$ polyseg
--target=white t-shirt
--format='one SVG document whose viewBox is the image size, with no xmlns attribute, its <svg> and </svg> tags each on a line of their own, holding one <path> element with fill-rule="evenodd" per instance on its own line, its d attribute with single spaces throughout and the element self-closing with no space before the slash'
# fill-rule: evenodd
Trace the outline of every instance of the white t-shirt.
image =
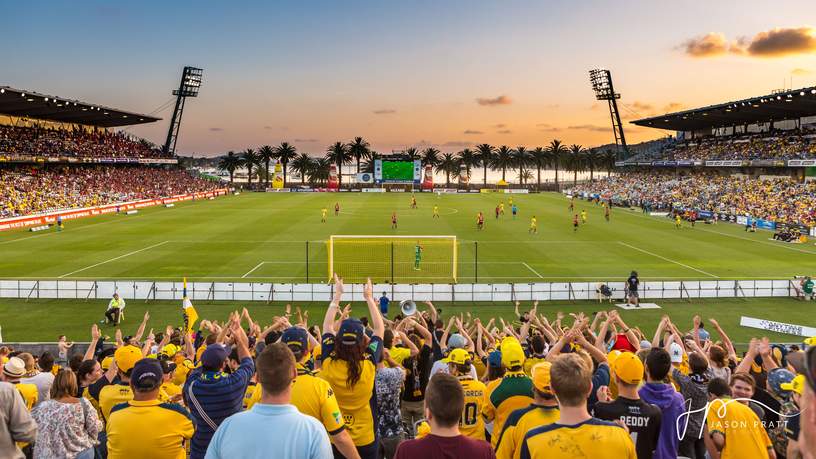
<svg viewBox="0 0 816 459">
<path fill-rule="evenodd" d="M 38 403 L 50 399 L 50 390 L 55 378 L 53 374 L 49 372 L 41 372 L 36 375 L 28 378 L 23 378 L 19 381 L 22 383 L 34 384 L 38 390 Z"/>
</svg>

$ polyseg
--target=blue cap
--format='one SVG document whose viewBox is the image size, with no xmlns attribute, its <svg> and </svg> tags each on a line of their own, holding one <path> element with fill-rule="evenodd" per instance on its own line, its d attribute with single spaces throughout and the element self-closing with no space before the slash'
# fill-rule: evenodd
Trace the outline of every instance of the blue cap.
<svg viewBox="0 0 816 459">
<path fill-rule="evenodd" d="M 202 354 L 200 359 L 202 366 L 208 369 L 219 369 L 227 358 L 230 351 L 224 346 L 218 343 L 214 344 L 208 345 Z"/>
<path fill-rule="evenodd" d="M 162 366 L 158 360 L 153 358 L 145 358 L 136 362 L 131 372 L 131 383 L 134 388 L 146 391 L 151 391 L 161 386 L 164 373 Z"/>
<path fill-rule="evenodd" d="M 284 331 L 281 340 L 285 344 L 291 349 L 294 348 L 298 348 L 298 350 L 308 350 L 308 336 L 306 330 L 298 327 L 290 327 Z"/>
<path fill-rule="evenodd" d="M 786 369 L 782 368 L 775 368 L 768 373 L 767 380 L 768 385 L 772 392 L 779 397 L 783 397 L 789 393 L 789 391 L 784 390 L 780 387 L 784 383 L 789 383 L 796 377 L 793 373 Z"/>
<path fill-rule="evenodd" d="M 337 339 L 343 344 L 356 344 L 362 341 L 362 338 L 365 332 L 365 328 L 360 320 L 351 318 L 349 319 L 345 319 L 341 324 L 338 332 L 337 333 Z"/>
<path fill-rule="evenodd" d="M 502 366 L 502 356 L 500 351 L 496 350 L 491 352 L 488 356 L 488 366 L 498 368 Z"/>
<path fill-rule="evenodd" d="M 700 340 L 705 341 L 711 340 L 710 339 L 710 333 L 706 330 L 703 328 L 698 328 L 698 333 Z"/>
</svg>

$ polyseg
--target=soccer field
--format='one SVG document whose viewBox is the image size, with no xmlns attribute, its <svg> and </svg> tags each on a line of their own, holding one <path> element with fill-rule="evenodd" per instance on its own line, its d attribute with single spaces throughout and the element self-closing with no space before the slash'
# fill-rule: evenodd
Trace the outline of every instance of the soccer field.
<svg viewBox="0 0 816 459">
<path fill-rule="evenodd" d="M 450 235 L 458 237 L 458 282 L 515 282 L 605 280 L 623 280 L 631 270 L 637 270 L 643 280 L 712 279 L 769 279 L 812 273 L 816 264 L 816 248 L 812 244 L 792 245 L 770 241 L 768 232 L 746 233 L 739 226 L 730 224 L 686 226 L 678 230 L 669 219 L 646 216 L 638 211 L 613 208 L 610 223 L 604 220 L 602 206 L 576 200 L 576 213 L 586 209 L 589 220 L 574 233 L 567 199 L 555 192 L 512 196 L 520 211 L 515 221 L 510 214 L 507 194 L 417 194 L 418 209 L 410 209 L 410 194 L 400 193 L 249 193 L 208 201 L 188 202 L 172 208 L 147 208 L 134 215 L 108 215 L 67 222 L 63 232 L 30 233 L 22 230 L 0 233 L 0 279 L 180 280 L 264 282 L 325 282 L 328 277 L 327 239 L 332 235 Z M 335 266 L 354 256 L 360 276 L 371 275 L 378 283 L 392 279 L 381 257 L 348 250 L 335 256 Z M 435 274 L 428 264 L 418 271 L 398 269 L 394 282 L 449 282 L 444 276 Z M 404 263 L 413 264 L 414 242 L 402 247 Z M 494 208 L 504 199 L 506 213 L 498 219 L 494 218 Z M 528 233 L 530 216 L 538 217 L 538 234 Z M 485 212 L 485 229 L 476 230 L 476 213 Z M 423 262 L 435 259 L 431 245 L 423 251 Z M 399 228 L 391 230 L 391 212 L 398 213 Z M 321 223 L 321 208 L 329 209 L 327 223 Z M 439 206 L 440 219 L 432 218 L 432 206 Z M 341 204 L 340 216 L 333 215 L 335 201 Z M 451 259 L 448 251 L 440 259 Z"/>
</svg>

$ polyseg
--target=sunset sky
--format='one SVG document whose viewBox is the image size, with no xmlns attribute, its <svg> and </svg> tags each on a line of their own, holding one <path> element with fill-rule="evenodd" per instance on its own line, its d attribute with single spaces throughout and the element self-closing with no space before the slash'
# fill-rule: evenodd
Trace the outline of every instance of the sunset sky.
<svg viewBox="0 0 816 459">
<path fill-rule="evenodd" d="M 149 114 L 169 100 L 184 64 L 204 68 L 204 81 L 199 98 L 188 101 L 177 152 L 211 156 L 258 145 L 291 142 L 301 151 L 319 155 L 332 142 L 363 136 L 380 152 L 433 145 L 445 152 L 476 144 L 543 146 L 554 138 L 588 147 L 613 142 L 608 110 L 594 100 L 586 71 L 598 67 L 610 68 L 618 92 L 622 93 L 622 113 L 630 119 L 767 93 L 791 84 L 796 88 L 816 84 L 816 13 L 812 1 L 593 1 L 377 1 L 209 2 L 141 1 L 125 5 L 110 1 L 4 3 L 0 20 L 4 39 L 0 84 Z M 172 109 L 157 113 L 164 120 L 127 131 L 163 144 Z M 626 125 L 629 143 L 658 137 L 667 133 Z"/>
</svg>

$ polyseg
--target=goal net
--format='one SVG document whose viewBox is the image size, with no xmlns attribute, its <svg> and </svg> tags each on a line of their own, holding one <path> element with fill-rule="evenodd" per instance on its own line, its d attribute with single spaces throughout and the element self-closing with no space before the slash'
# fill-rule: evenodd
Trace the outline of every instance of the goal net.
<svg viewBox="0 0 816 459">
<path fill-rule="evenodd" d="M 328 275 L 330 280 L 335 272 L 348 283 L 357 283 L 364 282 L 368 276 L 376 283 L 451 283 L 457 280 L 457 253 L 458 249 L 456 236 L 383 236 L 361 235 L 331 235 L 328 241 Z"/>
</svg>

